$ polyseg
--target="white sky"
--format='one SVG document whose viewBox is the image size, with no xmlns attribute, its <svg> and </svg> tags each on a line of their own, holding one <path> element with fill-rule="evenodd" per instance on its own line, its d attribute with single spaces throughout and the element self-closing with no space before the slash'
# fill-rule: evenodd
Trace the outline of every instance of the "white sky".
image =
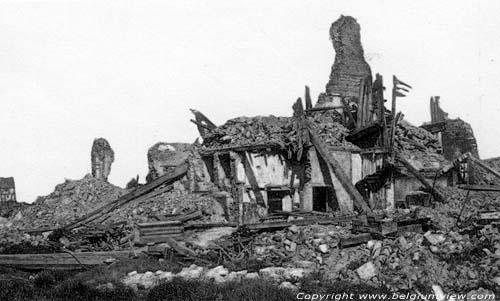
<svg viewBox="0 0 500 301">
<path fill-rule="evenodd" d="M 355 16 L 361 26 L 361 37 L 366 56 L 374 74 L 381 72 L 389 88 L 392 73 L 415 87 L 410 96 L 401 100 L 399 106 L 408 120 L 418 125 L 430 119 L 429 102 L 430 95 L 440 95 L 442 106 L 453 117 L 459 116 L 473 125 L 482 158 L 500 156 L 500 104 L 497 99 L 500 91 L 500 1 L 339 1 L 335 0 L 321 1 L 147 1 L 120 1 L 0 2 L 0 176 L 15 176 L 18 200 L 32 203 L 38 195 L 45 195 L 66 178 L 79 179 L 90 171 L 90 149 L 94 137 L 106 137 L 116 153 L 109 181 L 122 187 L 138 173 L 143 181 L 147 171 L 147 149 L 157 142 L 193 142 L 198 135 L 188 108 L 197 108 L 218 124 L 241 115 L 291 115 L 291 105 L 298 96 L 302 96 L 305 83 L 311 87 L 314 100 L 324 90 L 335 55 L 328 35 L 330 24 L 342 14 Z"/>
</svg>

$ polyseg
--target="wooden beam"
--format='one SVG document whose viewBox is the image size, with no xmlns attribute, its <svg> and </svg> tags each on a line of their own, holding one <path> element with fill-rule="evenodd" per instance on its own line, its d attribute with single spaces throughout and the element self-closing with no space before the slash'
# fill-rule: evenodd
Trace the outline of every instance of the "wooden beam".
<svg viewBox="0 0 500 301">
<path fill-rule="evenodd" d="M 343 170 L 340 164 L 334 157 L 327 147 L 322 141 L 317 133 L 314 129 L 310 121 L 307 121 L 308 130 L 313 144 L 318 152 L 323 158 L 331 167 L 336 177 L 340 182 L 348 194 L 353 198 L 354 204 L 361 212 L 372 212 L 368 205 L 364 199 L 354 186 L 351 180 Z"/>
<path fill-rule="evenodd" d="M 323 107 L 313 108 L 305 110 L 305 112 L 309 112 L 322 111 L 333 110 L 344 109 L 344 106 L 329 106 L 327 107 Z"/>
<path fill-rule="evenodd" d="M 347 102 L 346 101 L 343 97 L 341 97 L 341 101 L 343 105 L 344 111 L 346 111 L 347 114 L 349 118 L 353 123 L 355 128 L 357 128 L 358 123 L 354 118 L 354 117 L 351 112 Z M 359 105 L 358 107 L 358 113 L 359 111 Z"/>
<path fill-rule="evenodd" d="M 470 153 L 468 153 L 468 158 L 473 162 L 481 167 L 496 177 L 500 179 L 500 173 L 497 171 L 493 169 L 484 163 L 479 159 L 475 157 Z"/>
<path fill-rule="evenodd" d="M 427 190 L 428 189 L 437 201 L 442 202 L 446 199 L 445 198 L 436 188 L 431 185 L 427 179 L 423 176 L 412 166 L 410 162 L 403 158 L 400 154 L 396 154 L 395 159 L 403 164 L 409 172 L 415 176 L 424 186 Z"/>
<path fill-rule="evenodd" d="M 169 185 L 180 179 L 187 174 L 188 167 L 187 163 L 183 163 L 175 168 L 175 169 L 156 179 L 149 183 L 139 187 L 131 192 L 126 194 L 111 202 L 70 223 L 62 228 L 69 230 L 79 227 L 107 214 L 124 205 L 144 195 L 162 185 Z"/>
<path fill-rule="evenodd" d="M 93 266 L 105 264 L 106 260 L 111 258 L 120 259 L 131 257 L 135 254 L 131 251 L 113 251 L 109 252 L 76 252 L 43 254 L 0 254 L 0 265 L 33 270 L 42 269 L 77 269 L 86 266 Z"/>
</svg>

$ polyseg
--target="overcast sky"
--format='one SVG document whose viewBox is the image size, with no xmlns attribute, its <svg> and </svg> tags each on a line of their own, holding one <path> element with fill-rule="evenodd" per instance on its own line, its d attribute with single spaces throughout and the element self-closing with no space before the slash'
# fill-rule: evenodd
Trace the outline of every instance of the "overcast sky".
<svg viewBox="0 0 500 301">
<path fill-rule="evenodd" d="M 430 120 L 429 97 L 440 94 L 444 110 L 471 123 L 478 140 L 480 154 L 483 158 L 500 156 L 500 103 L 498 99 L 500 92 L 500 1 L 339 1 L 335 0 L 321 1 L 147 1 L 68 1 L 0 2 L 0 176 L 15 176 L 18 200 L 32 203 L 38 195 L 45 195 L 66 178 L 79 179 L 90 171 L 90 149 L 94 137 L 107 138 L 116 154 L 109 181 L 123 187 L 129 179 L 139 174 L 143 182 L 147 171 L 147 149 L 157 142 L 193 142 L 197 136 L 196 127 L 190 123 L 190 108 L 197 108 L 218 124 L 241 115 L 291 115 L 291 105 L 296 98 L 303 95 L 304 85 L 310 85 L 314 100 L 325 88 L 334 58 L 334 52 L 329 37 L 329 27 L 341 14 L 354 16 L 361 25 L 361 37 L 367 59 L 374 73 L 382 73 L 387 87 L 393 74 L 415 87 L 409 97 L 402 99 L 398 105 L 409 121 L 417 125 Z"/>
</svg>

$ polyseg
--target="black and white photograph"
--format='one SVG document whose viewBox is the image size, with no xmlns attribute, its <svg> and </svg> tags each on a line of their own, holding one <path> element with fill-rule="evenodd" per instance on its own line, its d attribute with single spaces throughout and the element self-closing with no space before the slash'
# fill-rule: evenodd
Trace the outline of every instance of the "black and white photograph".
<svg viewBox="0 0 500 301">
<path fill-rule="evenodd" d="M 394 300 L 445 301 L 500 300 L 500 1 L 494 0 L 280 0 L 212 0 L 0 0 L 0 300 L 88 300 L 259 301 Z"/>
</svg>

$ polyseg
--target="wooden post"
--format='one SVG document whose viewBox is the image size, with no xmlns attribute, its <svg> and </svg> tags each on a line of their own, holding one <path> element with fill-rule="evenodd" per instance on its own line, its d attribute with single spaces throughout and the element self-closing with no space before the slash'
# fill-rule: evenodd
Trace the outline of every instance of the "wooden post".
<svg viewBox="0 0 500 301">
<path fill-rule="evenodd" d="M 394 149 L 394 145 L 392 139 L 395 133 L 396 121 L 396 86 L 395 88 L 396 82 L 396 78 L 397 77 L 393 76 L 393 83 L 392 96 L 392 100 L 391 113 L 393 118 L 392 119 L 392 124 L 391 133 L 390 138 L 391 136 L 390 146 L 393 151 Z"/>
<path fill-rule="evenodd" d="M 341 97 L 341 101 L 343 105 L 344 109 L 346 112 L 349 118 L 353 123 L 355 128 L 359 127 L 358 126 L 357 122 L 354 118 L 351 111 L 350 110 L 349 106 L 344 97 Z M 359 105 L 358 108 L 359 109 Z M 357 111 L 359 112 L 359 110 Z"/>
<path fill-rule="evenodd" d="M 312 109 L 312 102 L 310 94 L 310 88 L 307 86 L 305 86 L 305 100 L 306 110 Z"/>
<path fill-rule="evenodd" d="M 364 125 L 365 102 L 365 98 L 364 97 L 365 91 L 364 78 L 360 80 L 359 94 L 358 109 L 357 124 L 359 127 L 363 127 Z"/>
</svg>

